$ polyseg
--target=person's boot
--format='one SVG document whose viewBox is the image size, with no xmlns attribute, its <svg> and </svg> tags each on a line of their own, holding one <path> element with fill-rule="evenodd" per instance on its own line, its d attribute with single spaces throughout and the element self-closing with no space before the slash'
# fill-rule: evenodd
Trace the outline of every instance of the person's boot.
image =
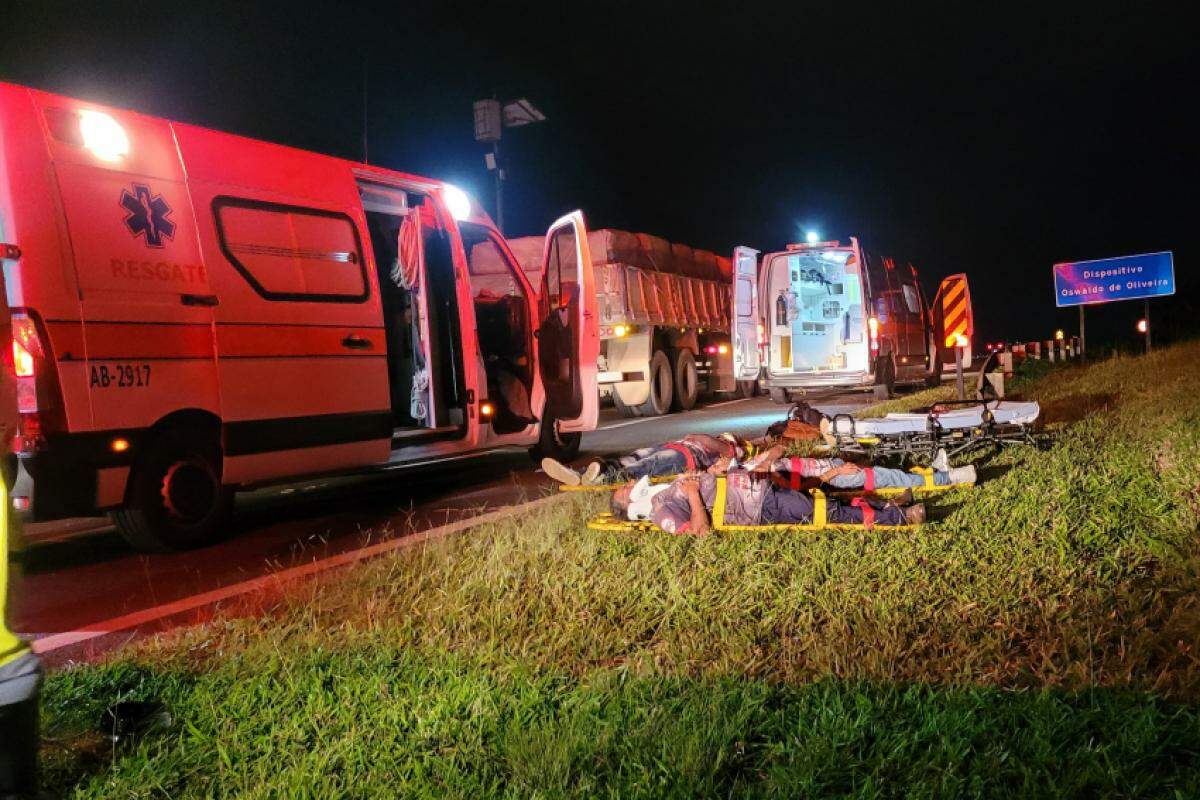
<svg viewBox="0 0 1200 800">
<path fill-rule="evenodd" d="M 911 525 L 916 525 L 923 524 L 926 520 L 926 508 L 924 503 L 917 503 L 901 509 L 906 524 Z"/>
<path fill-rule="evenodd" d="M 583 485 L 595 485 L 601 483 L 600 476 L 604 465 L 599 461 L 592 461 L 586 468 L 582 474 L 581 481 Z"/>
<path fill-rule="evenodd" d="M 975 484 L 977 476 L 975 467 L 971 464 L 963 467 L 955 468 L 948 470 L 948 476 L 950 484 Z"/>
<path fill-rule="evenodd" d="M 936 471 L 943 472 L 947 472 L 950 470 L 950 466 L 947 454 L 944 448 L 939 448 L 934 458 L 931 463 L 931 467 Z"/>
<path fill-rule="evenodd" d="M 560 483 L 570 486 L 578 486 L 581 482 L 581 476 L 577 471 L 565 465 L 554 459 L 547 457 L 542 460 L 541 465 L 544 472 L 549 476 Z"/>
</svg>

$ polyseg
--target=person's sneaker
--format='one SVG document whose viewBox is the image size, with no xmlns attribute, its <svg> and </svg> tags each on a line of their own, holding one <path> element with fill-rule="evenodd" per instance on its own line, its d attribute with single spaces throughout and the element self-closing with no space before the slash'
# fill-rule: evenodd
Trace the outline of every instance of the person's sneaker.
<svg viewBox="0 0 1200 800">
<path fill-rule="evenodd" d="M 553 479 L 565 485 L 572 486 L 578 486 L 581 482 L 581 476 L 577 471 L 549 457 L 542 459 L 541 465 L 544 472 Z"/>
<path fill-rule="evenodd" d="M 923 524 L 926 520 L 926 508 L 924 503 L 917 503 L 901 509 L 906 524 L 911 525 L 916 525 Z"/>
<path fill-rule="evenodd" d="M 971 464 L 963 467 L 955 468 L 948 470 L 949 483 L 953 484 L 975 484 L 977 476 L 975 467 Z"/>
<path fill-rule="evenodd" d="M 593 461 L 587 466 L 582 475 L 581 481 L 585 485 L 595 485 L 600 483 L 600 477 L 603 466 L 600 461 Z"/>
<path fill-rule="evenodd" d="M 931 467 L 936 471 L 943 472 L 948 472 L 950 468 L 948 457 L 944 448 L 939 448 L 935 457 L 931 463 Z"/>
</svg>

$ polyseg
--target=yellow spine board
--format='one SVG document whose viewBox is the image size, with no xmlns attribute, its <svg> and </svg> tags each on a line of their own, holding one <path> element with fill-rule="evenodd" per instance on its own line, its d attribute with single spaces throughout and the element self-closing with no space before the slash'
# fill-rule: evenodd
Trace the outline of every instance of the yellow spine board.
<svg viewBox="0 0 1200 800">
<path fill-rule="evenodd" d="M 724 525 L 727 496 L 726 480 L 722 477 L 717 479 L 717 488 L 712 515 L 712 527 L 714 531 L 755 533 L 768 532 L 793 532 L 827 530 L 867 530 L 864 524 L 832 523 L 827 522 L 827 500 L 825 494 L 817 489 L 813 491 L 814 508 L 813 523 L 806 524 Z M 599 515 L 588 523 L 588 529 L 602 531 L 633 532 L 658 532 L 657 526 L 647 520 L 633 521 L 619 519 L 607 512 Z M 891 531 L 916 529 L 917 525 L 902 525 L 894 526 L 876 525 L 875 528 Z"/>
</svg>

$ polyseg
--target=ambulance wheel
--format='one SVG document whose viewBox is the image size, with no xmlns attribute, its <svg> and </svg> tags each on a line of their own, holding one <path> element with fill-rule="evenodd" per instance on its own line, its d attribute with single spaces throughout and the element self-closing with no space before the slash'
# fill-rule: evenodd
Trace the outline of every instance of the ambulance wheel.
<svg viewBox="0 0 1200 800">
<path fill-rule="evenodd" d="M 120 534 L 136 549 L 153 552 L 170 552 L 194 548 L 214 543 L 224 538 L 229 532 L 229 518 L 232 507 L 232 490 L 221 483 L 220 450 L 215 444 L 177 430 L 166 430 L 149 440 L 143 453 L 134 466 L 128 491 L 126 507 L 112 514 Z"/>
<path fill-rule="evenodd" d="M 677 411 L 689 411 L 695 407 L 699 393 L 699 379 L 694 356 L 690 350 L 682 349 L 674 352 L 672 358 L 674 378 L 672 410 Z"/>
<path fill-rule="evenodd" d="M 789 397 L 787 391 L 781 388 L 773 388 L 768 391 L 772 402 L 779 404 L 787 404 L 789 401 Z"/>
<path fill-rule="evenodd" d="M 534 462 L 540 464 L 541 460 L 548 457 L 563 462 L 569 462 L 576 458 L 580 449 L 582 436 L 581 432 L 566 433 L 558 431 L 557 421 L 553 418 L 548 417 L 543 420 L 538 443 L 529 449 L 529 455 Z"/>
<path fill-rule="evenodd" d="M 757 380 L 737 381 L 736 395 L 742 398 L 748 399 L 754 397 L 758 394 L 759 388 Z"/>
<path fill-rule="evenodd" d="M 925 375 L 925 386 L 932 388 L 939 386 L 941 383 L 941 354 L 938 348 L 936 337 L 930 336 L 928 347 L 928 351 L 931 365 L 931 370 Z"/>
<path fill-rule="evenodd" d="M 894 394 L 896 375 L 896 370 L 894 358 L 891 353 L 877 355 L 875 367 L 875 395 L 879 398 L 891 398 Z"/>
</svg>

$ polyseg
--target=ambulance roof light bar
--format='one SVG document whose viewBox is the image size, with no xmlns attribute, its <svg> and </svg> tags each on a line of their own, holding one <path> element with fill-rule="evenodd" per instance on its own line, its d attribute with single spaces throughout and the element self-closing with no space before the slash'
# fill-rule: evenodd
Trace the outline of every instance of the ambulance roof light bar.
<svg viewBox="0 0 1200 800">
<path fill-rule="evenodd" d="M 836 248 L 841 246 L 839 240 L 830 240 L 832 241 L 814 242 L 792 243 L 787 244 L 787 251 L 814 249 Z"/>
</svg>

